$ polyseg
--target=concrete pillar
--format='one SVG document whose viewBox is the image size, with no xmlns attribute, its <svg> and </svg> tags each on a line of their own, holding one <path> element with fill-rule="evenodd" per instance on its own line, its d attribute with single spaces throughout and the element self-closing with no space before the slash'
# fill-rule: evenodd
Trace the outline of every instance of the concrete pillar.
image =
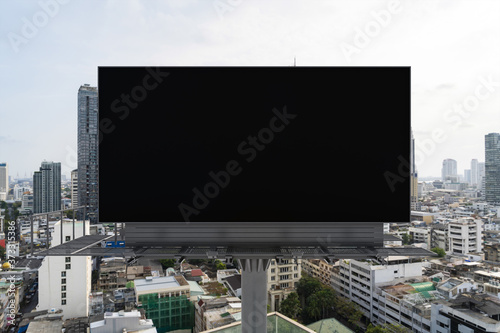
<svg viewBox="0 0 500 333">
<path fill-rule="evenodd" d="M 242 333 L 267 333 L 267 272 L 271 259 L 238 259 L 242 268 L 242 279 L 241 283 L 242 293 Z"/>
</svg>

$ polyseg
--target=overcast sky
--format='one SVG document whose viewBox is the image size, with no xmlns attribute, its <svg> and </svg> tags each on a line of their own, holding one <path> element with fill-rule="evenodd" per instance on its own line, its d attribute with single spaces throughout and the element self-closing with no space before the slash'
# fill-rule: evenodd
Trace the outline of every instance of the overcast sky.
<svg viewBox="0 0 500 333">
<path fill-rule="evenodd" d="M 291 66 L 296 56 L 298 66 L 412 66 L 412 125 L 417 146 L 417 166 L 420 176 L 440 176 L 442 159 L 452 158 L 457 160 L 459 173 L 470 166 L 470 160 L 474 158 L 484 162 L 484 134 L 500 131 L 500 0 L 401 1 L 339 1 L 177 0 L 173 1 L 93 0 L 42 0 L 38 1 L 0 1 L 0 162 L 9 162 L 10 175 L 22 177 L 38 169 L 42 160 L 61 161 L 66 176 L 76 165 L 77 90 L 83 83 L 97 85 L 97 65 L 147 66 L 194 65 Z"/>
</svg>

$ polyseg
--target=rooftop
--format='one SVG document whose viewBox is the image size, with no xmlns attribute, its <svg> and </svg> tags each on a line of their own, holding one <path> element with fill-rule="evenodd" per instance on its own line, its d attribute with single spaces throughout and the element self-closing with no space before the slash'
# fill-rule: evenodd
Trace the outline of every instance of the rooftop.
<svg viewBox="0 0 500 333">
<path fill-rule="evenodd" d="M 342 324 L 334 318 L 329 318 L 327 319 L 321 320 L 311 324 L 307 325 L 307 327 L 313 330 L 318 333 L 329 333 L 333 332 L 340 333 L 353 333 L 355 332 L 351 330 Z"/>
<path fill-rule="evenodd" d="M 185 286 L 189 285 L 187 281 L 181 276 L 169 276 L 165 277 L 153 277 L 145 279 L 136 279 L 134 282 L 136 292 L 144 292 L 156 290 L 161 289 L 166 289 L 177 288 L 181 286 Z"/>
<path fill-rule="evenodd" d="M 241 275 L 238 274 L 238 275 L 229 276 L 229 277 L 223 279 L 230 285 L 233 290 L 236 290 L 241 288 Z"/>
<path fill-rule="evenodd" d="M 48 320 L 44 321 L 31 321 L 26 332 L 29 333 L 46 333 L 61 332 L 62 330 L 62 326 L 63 324 L 61 320 Z"/>
</svg>

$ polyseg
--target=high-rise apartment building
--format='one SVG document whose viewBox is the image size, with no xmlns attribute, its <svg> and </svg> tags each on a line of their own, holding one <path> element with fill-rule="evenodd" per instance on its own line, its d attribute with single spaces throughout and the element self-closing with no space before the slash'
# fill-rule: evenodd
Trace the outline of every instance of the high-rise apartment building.
<svg viewBox="0 0 500 333">
<path fill-rule="evenodd" d="M 481 189 L 479 190 L 484 191 L 485 173 L 485 162 L 479 162 L 478 165 L 478 189 Z"/>
<path fill-rule="evenodd" d="M 76 169 L 71 171 L 71 207 L 73 207 L 73 208 L 78 206 L 78 169 Z"/>
<path fill-rule="evenodd" d="M 8 169 L 8 164 L 6 163 L 0 163 L 0 200 L 4 201 L 8 198 L 7 197 L 9 190 Z"/>
<path fill-rule="evenodd" d="M 449 179 L 449 177 L 457 177 L 457 161 L 452 159 L 445 159 L 444 161 L 443 159 L 442 170 L 442 180 L 443 182 Z"/>
<path fill-rule="evenodd" d="M 472 159 L 471 162 L 471 170 L 470 168 L 471 174 L 471 185 L 478 185 L 479 181 L 479 170 L 478 165 L 479 163 L 477 159 Z"/>
<path fill-rule="evenodd" d="M 78 186 L 78 205 L 87 207 L 87 216 L 92 224 L 98 222 L 98 142 L 99 138 L 98 131 L 98 92 L 96 87 L 85 84 L 79 88 L 78 95 Z"/>
<path fill-rule="evenodd" d="M 33 187 L 34 213 L 42 213 L 60 210 L 61 208 L 61 162 L 49 162 L 45 161 L 41 163 L 40 171 L 35 171 L 33 177 Z"/>
<path fill-rule="evenodd" d="M 485 199 L 487 203 L 494 204 L 500 204 L 500 133 L 490 133 L 485 136 Z"/>
<path fill-rule="evenodd" d="M 418 204 L 418 178 L 415 161 L 415 141 L 413 136 L 413 132 L 411 132 L 410 159 L 410 200 L 411 210 L 415 210 L 419 209 Z"/>
</svg>

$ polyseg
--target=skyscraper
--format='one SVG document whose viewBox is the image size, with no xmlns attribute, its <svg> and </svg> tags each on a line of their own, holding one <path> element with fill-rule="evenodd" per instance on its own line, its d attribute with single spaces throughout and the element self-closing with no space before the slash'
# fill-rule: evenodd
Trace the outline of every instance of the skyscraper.
<svg viewBox="0 0 500 333">
<path fill-rule="evenodd" d="M 471 162 L 471 185 L 476 185 L 480 182 L 479 175 L 478 160 L 476 159 L 472 159 Z"/>
<path fill-rule="evenodd" d="M 418 177 L 416 169 L 415 158 L 415 141 L 413 136 L 413 132 L 411 130 L 410 153 L 410 205 L 412 210 L 416 210 L 419 209 L 418 204 Z"/>
<path fill-rule="evenodd" d="M 41 163 L 40 171 L 34 171 L 33 180 L 33 192 L 34 208 L 33 206 L 34 213 L 42 213 L 54 211 L 61 209 L 61 162 L 47 162 L 45 161 Z"/>
<path fill-rule="evenodd" d="M 472 183 L 471 169 L 465 169 L 464 172 L 464 178 L 465 182 L 466 182 L 471 185 Z"/>
<path fill-rule="evenodd" d="M 7 197 L 9 191 L 8 170 L 8 164 L 6 163 L 0 163 L 0 200 L 4 201 L 8 198 Z"/>
<path fill-rule="evenodd" d="M 485 162 L 479 162 L 478 165 L 478 188 L 482 191 L 484 191 L 485 170 Z"/>
<path fill-rule="evenodd" d="M 96 87 L 85 84 L 79 88 L 78 95 L 78 205 L 87 207 L 87 214 L 91 224 L 98 222 L 98 125 L 98 92 Z"/>
<path fill-rule="evenodd" d="M 443 182 L 447 180 L 447 177 L 457 177 L 457 164 L 456 160 L 450 159 L 445 159 L 444 161 L 443 159 L 442 170 L 442 180 Z"/>
<path fill-rule="evenodd" d="M 490 133 L 485 136 L 485 198 L 488 203 L 495 204 L 500 204 L 500 133 Z"/>
</svg>

